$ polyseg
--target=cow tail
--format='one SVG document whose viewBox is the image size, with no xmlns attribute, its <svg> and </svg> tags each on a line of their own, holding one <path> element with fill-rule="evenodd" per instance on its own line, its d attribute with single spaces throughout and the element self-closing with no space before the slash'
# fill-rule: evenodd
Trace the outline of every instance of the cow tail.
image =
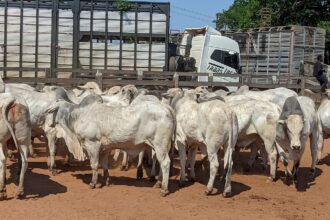
<svg viewBox="0 0 330 220">
<path fill-rule="evenodd" d="M 5 123 L 9 130 L 14 142 L 16 149 L 19 150 L 19 148 L 17 140 L 13 129 L 10 123 L 9 122 L 7 117 L 8 107 L 12 105 L 13 103 L 14 105 L 15 99 L 11 98 L 13 99 L 11 99 L 5 103 L 2 107 L 2 116 L 5 122 Z"/>
<path fill-rule="evenodd" d="M 224 161 L 225 161 L 228 163 L 224 164 L 224 167 L 225 171 L 229 170 L 228 169 L 229 166 L 232 166 L 233 161 L 232 158 L 233 153 L 235 149 L 236 141 L 237 143 L 238 129 L 238 120 L 235 113 L 231 112 L 230 117 L 232 124 L 232 128 L 229 134 L 227 145 L 227 148 L 225 154 L 226 157 Z M 225 176 L 227 172 L 226 172 L 224 174 Z"/>
</svg>

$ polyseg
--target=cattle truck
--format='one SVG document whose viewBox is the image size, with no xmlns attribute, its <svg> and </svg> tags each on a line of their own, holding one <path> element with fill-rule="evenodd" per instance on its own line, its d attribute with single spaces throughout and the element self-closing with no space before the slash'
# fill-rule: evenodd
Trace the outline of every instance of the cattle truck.
<svg viewBox="0 0 330 220">
<path fill-rule="evenodd" d="M 125 5 L 120 4 L 116 1 L 106 0 L 32 0 L 2 0 L 0 4 L 0 70 L 3 76 L 20 77 L 34 77 L 69 78 L 78 77 L 82 70 L 91 69 L 133 71 L 191 71 L 229 74 L 238 72 L 239 62 L 239 48 L 237 43 L 233 40 L 223 36 L 217 31 L 211 27 L 195 28 L 187 28 L 176 43 L 171 42 L 170 25 L 170 3 L 150 2 L 129 2 Z M 227 78 L 215 77 L 214 81 L 237 81 L 237 78 Z M 188 80 L 206 81 L 207 77 L 201 76 L 197 78 Z"/>
</svg>

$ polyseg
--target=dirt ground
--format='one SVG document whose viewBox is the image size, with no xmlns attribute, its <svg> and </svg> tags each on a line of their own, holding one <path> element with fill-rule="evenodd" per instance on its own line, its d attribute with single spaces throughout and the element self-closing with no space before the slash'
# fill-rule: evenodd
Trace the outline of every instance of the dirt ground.
<svg viewBox="0 0 330 220">
<path fill-rule="evenodd" d="M 298 188 L 286 185 L 281 179 L 284 175 L 283 168 L 280 163 L 278 171 L 278 181 L 269 184 L 259 161 L 251 171 L 243 174 L 239 172 L 233 173 L 232 184 L 233 197 L 224 199 L 221 194 L 224 185 L 217 179 L 215 185 L 216 190 L 214 195 L 207 196 L 203 193 L 209 176 L 199 168 L 200 164 L 196 163 L 197 181 L 184 188 L 178 188 L 178 179 L 179 170 L 175 169 L 174 175 L 171 179 L 169 185 L 171 194 L 164 198 L 160 196 L 159 190 L 152 187 L 153 183 L 149 182 L 145 172 L 143 180 L 135 180 L 136 170 L 133 165 L 129 171 L 121 171 L 117 168 L 110 170 L 112 186 L 90 190 L 88 184 L 91 178 L 91 171 L 87 163 L 83 164 L 76 163 L 68 168 L 62 165 L 63 157 L 57 157 L 59 174 L 55 176 L 51 175 L 46 166 L 46 159 L 43 147 L 39 145 L 36 149 L 39 158 L 29 158 L 29 168 L 26 175 L 26 198 L 19 200 L 13 198 L 15 192 L 14 175 L 17 165 L 8 161 L 7 178 L 7 188 L 8 200 L 0 202 L 0 219 L 105 219 L 181 219 L 185 218 L 194 219 L 269 219 L 329 219 L 330 213 L 330 205 L 328 200 L 330 196 L 330 141 L 327 141 L 323 156 L 322 164 L 317 166 L 317 176 L 314 182 L 308 179 L 310 160 L 309 146 L 305 152 L 298 178 L 300 182 Z M 243 156 L 242 161 L 246 160 L 247 155 Z"/>
</svg>

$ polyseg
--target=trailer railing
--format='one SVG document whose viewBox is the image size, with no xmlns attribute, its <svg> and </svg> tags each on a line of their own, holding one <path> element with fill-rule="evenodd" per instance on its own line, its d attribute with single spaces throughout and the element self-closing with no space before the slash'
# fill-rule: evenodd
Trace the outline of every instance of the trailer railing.
<svg viewBox="0 0 330 220">
<path fill-rule="evenodd" d="M 314 77 L 303 75 L 299 76 L 285 75 L 265 75 L 243 74 L 231 74 L 227 75 L 216 73 L 211 74 L 207 73 L 187 72 L 170 72 L 148 71 L 111 70 L 107 69 L 100 70 L 96 69 L 53 69 L 53 70 L 42 68 L 28 68 L 6 67 L 0 67 L 0 73 L 7 71 L 15 71 L 23 73 L 4 77 L 4 81 L 8 83 L 25 83 L 33 85 L 41 84 L 52 85 L 60 85 L 68 88 L 83 84 L 89 81 L 97 82 L 101 88 L 109 88 L 113 86 L 132 84 L 141 87 L 156 87 L 160 90 L 164 90 L 168 88 L 179 87 L 185 87 L 190 88 L 200 86 L 204 86 L 221 88 L 230 86 L 239 87 L 243 85 L 247 85 L 251 88 L 268 89 L 280 87 L 284 87 L 295 90 L 300 90 L 309 89 L 313 91 L 320 91 L 320 86 Z M 229 78 L 236 78 L 235 82 L 218 82 L 216 77 Z M 207 78 L 204 82 L 197 81 L 198 76 L 203 76 Z M 266 83 L 257 83 L 260 79 L 264 79 Z M 37 73 L 37 78 L 34 73 Z"/>
</svg>

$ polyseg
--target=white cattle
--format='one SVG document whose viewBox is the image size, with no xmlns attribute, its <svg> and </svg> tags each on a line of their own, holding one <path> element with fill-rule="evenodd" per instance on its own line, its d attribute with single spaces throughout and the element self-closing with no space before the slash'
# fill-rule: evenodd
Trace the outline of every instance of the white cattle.
<svg viewBox="0 0 330 220">
<path fill-rule="evenodd" d="M 163 94 L 175 111 L 177 123 L 176 134 L 176 146 L 179 151 L 181 168 L 180 177 L 181 186 L 186 180 L 186 175 L 185 171 L 186 161 L 186 149 L 192 148 L 189 160 L 191 168 L 190 172 L 190 176 L 193 180 L 195 177 L 194 166 L 195 161 L 196 147 L 201 145 L 207 149 L 208 158 L 210 162 L 210 176 L 205 193 L 210 194 L 213 189 L 214 180 L 219 166 L 217 154 L 221 146 L 223 146 L 224 152 L 224 175 L 226 179 L 225 187 L 223 192 L 223 196 L 231 196 L 231 190 L 232 155 L 237 139 L 237 118 L 234 112 L 224 103 L 222 101 L 216 100 L 200 103 L 196 103 L 197 95 L 193 89 L 184 93 L 179 89 L 171 89 Z"/>
<path fill-rule="evenodd" d="M 101 98 L 94 95 L 86 97 L 79 105 L 75 105 L 60 101 L 49 111 L 54 113 L 53 117 L 55 126 L 63 131 L 61 132 L 70 152 L 78 159 L 84 160 L 84 150 L 88 154 L 93 172 L 92 180 L 90 184 L 91 188 L 94 188 L 97 182 L 97 172 L 99 160 L 104 171 L 105 184 L 109 184 L 108 163 L 108 152 L 112 149 L 116 148 L 127 150 L 138 153 L 145 149 L 148 146 L 154 149 L 161 168 L 162 187 L 161 191 L 162 195 L 167 195 L 168 188 L 170 160 L 168 154 L 171 147 L 171 141 L 175 126 L 175 119 L 169 107 L 161 103 L 149 102 L 145 102 L 125 107 L 119 106 L 107 106 L 103 104 Z M 62 111 L 68 113 L 63 117 L 56 117 L 56 112 Z"/>
<path fill-rule="evenodd" d="M 15 99 L 15 97 L 10 94 L 6 93 L 0 93 L 0 105 L 1 109 L 0 124 L 0 200 L 6 199 L 7 196 L 5 184 L 6 163 L 7 149 L 7 141 L 12 137 L 14 141 L 16 147 L 19 153 L 20 171 L 18 190 L 17 189 L 16 197 L 24 196 L 24 179 L 25 173 L 27 169 L 28 163 L 27 159 L 29 146 L 31 139 L 31 126 L 30 122 L 29 111 L 24 102 Z"/>
<path fill-rule="evenodd" d="M 283 87 L 261 91 L 250 91 L 247 86 L 243 86 L 244 89 L 241 89 L 237 92 L 232 94 L 232 96 L 239 95 L 243 95 L 253 99 L 264 101 L 268 101 L 276 104 L 282 108 L 287 98 L 293 96 L 298 97 L 297 93 L 289 89 Z"/>
<path fill-rule="evenodd" d="M 61 87 L 54 87 L 50 89 L 46 92 L 40 92 L 24 88 L 24 87 L 13 84 L 5 84 L 5 91 L 11 94 L 17 98 L 24 99 L 28 107 L 30 115 L 31 125 L 32 131 L 38 136 L 42 135 L 47 138 L 46 144 L 47 146 L 47 150 L 49 150 L 48 165 L 53 174 L 56 174 L 56 171 L 54 170 L 55 164 L 55 139 L 52 133 L 47 132 L 45 126 L 46 112 L 50 105 L 51 105 L 59 99 L 61 99 L 69 101 L 65 90 Z"/>
<path fill-rule="evenodd" d="M 127 85 L 119 89 L 121 90 L 113 95 L 102 96 L 103 101 L 105 105 L 112 106 L 117 106 L 115 105 L 124 106 L 138 104 L 145 101 L 152 101 L 160 104 L 160 100 L 156 97 L 152 95 L 145 95 L 149 92 L 144 89 L 139 90 L 133 85 Z M 128 153 L 131 153 L 120 149 L 116 149 L 113 157 L 116 162 L 121 152 L 123 156 L 121 167 L 121 170 L 128 170 L 128 162 L 129 158 Z M 154 152 L 150 152 L 148 155 L 152 157 L 152 168 L 150 173 L 150 177 L 149 177 L 151 181 L 155 180 L 156 170 L 156 157 Z M 137 167 L 137 178 L 140 179 L 143 177 L 142 163 L 143 161 L 144 151 L 139 153 L 139 159 Z"/>
<path fill-rule="evenodd" d="M 328 139 L 330 136 L 330 99 L 329 101 L 328 97 L 324 97 L 319 107 L 317 112 L 319 119 L 319 131 L 320 133 L 318 145 L 317 160 L 320 161 L 322 157 L 322 151 L 324 147 L 324 139 Z"/>
<path fill-rule="evenodd" d="M 275 144 L 277 121 L 279 117 L 281 110 L 278 106 L 273 103 L 266 101 L 261 101 L 252 99 L 243 95 L 237 95 L 235 96 L 227 96 L 223 97 L 225 100 L 227 105 L 234 111 L 237 116 L 238 122 L 238 137 L 236 146 L 240 148 L 250 146 L 252 147 L 251 156 L 248 165 L 251 167 L 255 159 L 258 148 L 257 144 L 260 139 L 264 145 L 270 164 L 270 176 L 271 180 L 274 180 L 276 176 L 277 160 L 276 162 L 277 154 Z M 206 90 L 200 88 L 196 88 L 200 95 L 198 99 L 200 103 L 208 100 L 221 98 L 214 93 L 210 93 Z"/>
<path fill-rule="evenodd" d="M 292 173 L 287 173 L 288 176 L 293 176 L 294 183 L 297 183 L 297 172 L 300 165 L 300 161 L 305 149 L 306 142 L 310 137 L 310 143 L 312 158 L 311 173 L 314 178 L 315 172 L 315 168 L 317 160 L 317 150 L 320 138 L 319 139 L 320 132 L 318 127 L 319 125 L 319 119 L 316 111 L 314 102 L 310 98 L 306 97 L 297 97 L 293 96 L 286 99 L 281 113 L 277 130 L 277 136 L 276 140 L 279 145 L 280 153 L 283 152 L 282 148 L 289 152 L 287 159 L 289 160 L 293 160 L 294 162 Z"/>
</svg>

